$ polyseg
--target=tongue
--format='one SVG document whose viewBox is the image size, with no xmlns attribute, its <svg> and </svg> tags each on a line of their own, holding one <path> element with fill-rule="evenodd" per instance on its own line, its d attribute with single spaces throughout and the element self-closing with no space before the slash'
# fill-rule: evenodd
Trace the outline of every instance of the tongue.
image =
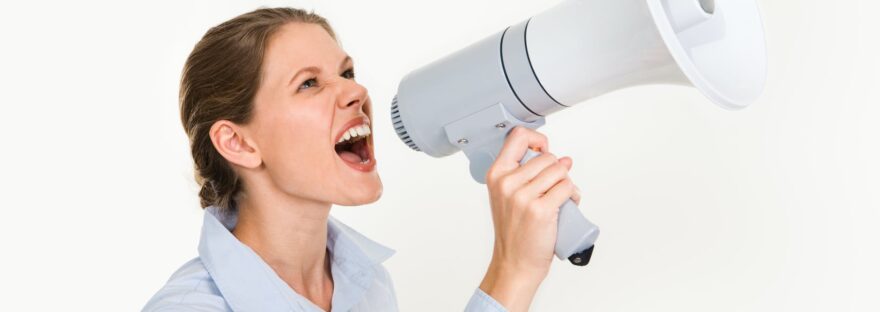
<svg viewBox="0 0 880 312">
<path fill-rule="evenodd" d="M 339 153 L 340 157 L 347 162 L 353 163 L 357 163 L 361 162 L 361 157 L 354 153 L 349 151 L 343 151 Z"/>
</svg>

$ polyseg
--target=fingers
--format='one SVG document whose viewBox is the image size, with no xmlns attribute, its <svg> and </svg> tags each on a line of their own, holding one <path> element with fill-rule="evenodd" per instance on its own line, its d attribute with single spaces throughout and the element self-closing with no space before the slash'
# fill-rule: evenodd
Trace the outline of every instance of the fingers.
<svg viewBox="0 0 880 312">
<path fill-rule="evenodd" d="M 545 153 L 530 160 L 524 165 L 519 168 L 514 170 L 510 173 L 508 178 L 514 180 L 514 182 L 517 186 L 521 186 L 532 180 L 548 167 L 558 163 L 558 159 L 551 153 Z"/>
<path fill-rule="evenodd" d="M 580 205 L 580 203 L 582 196 L 580 189 L 575 185 L 574 188 L 574 192 L 571 197 L 572 201 L 577 205 Z"/>
<path fill-rule="evenodd" d="M 571 197 L 572 201 L 577 205 L 579 205 L 582 197 L 581 192 L 581 191 L 575 184 L 574 186 L 574 191 Z M 568 171 L 570 171 L 573 165 L 573 160 L 569 157 L 564 157 L 559 159 L 559 162 L 563 164 L 567 167 Z"/>
<path fill-rule="evenodd" d="M 562 205 L 565 201 L 574 196 L 576 188 L 571 180 L 567 178 L 554 185 L 540 200 L 544 201 L 548 205 L 554 207 L 558 207 Z"/>
<path fill-rule="evenodd" d="M 532 196 L 539 197 L 549 205 L 553 207 L 560 207 L 567 199 L 571 198 L 575 203 L 579 204 L 580 198 L 579 191 L 568 176 L 568 173 L 572 166 L 572 160 L 568 157 L 563 157 L 556 163 L 548 166 L 524 187 L 524 191 Z"/>
<path fill-rule="evenodd" d="M 569 170 L 572 168 L 573 162 L 571 158 L 566 156 L 567 157 L 562 157 L 558 159 L 559 162 L 566 166 Z"/>
<path fill-rule="evenodd" d="M 535 197 L 541 196 L 549 191 L 550 189 L 561 181 L 568 178 L 568 173 L 569 167 L 564 164 L 556 161 L 555 163 L 547 167 L 543 170 L 533 179 L 527 184 L 524 188 L 528 193 Z"/>
<path fill-rule="evenodd" d="M 519 162 L 529 147 L 545 154 L 549 149 L 547 138 L 543 135 L 531 129 L 518 126 L 511 130 L 506 139 L 504 145 L 497 158 L 493 169 L 498 170 L 501 175 L 519 167 Z"/>
</svg>

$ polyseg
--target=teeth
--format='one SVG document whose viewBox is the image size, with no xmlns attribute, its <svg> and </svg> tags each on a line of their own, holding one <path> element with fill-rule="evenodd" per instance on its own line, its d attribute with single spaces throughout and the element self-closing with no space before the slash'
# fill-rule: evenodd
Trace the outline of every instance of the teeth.
<svg viewBox="0 0 880 312">
<path fill-rule="evenodd" d="M 369 136 L 371 132 L 368 125 L 364 124 L 365 125 L 356 126 L 349 129 L 344 133 L 337 143 L 341 143 L 352 139 Z"/>
</svg>

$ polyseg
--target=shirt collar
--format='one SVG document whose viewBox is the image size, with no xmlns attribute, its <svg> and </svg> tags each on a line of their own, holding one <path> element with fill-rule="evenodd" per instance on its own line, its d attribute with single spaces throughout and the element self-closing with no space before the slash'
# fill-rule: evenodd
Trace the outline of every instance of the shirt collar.
<svg viewBox="0 0 880 312">
<path fill-rule="evenodd" d="M 294 292 L 255 252 L 235 238 L 231 232 L 237 222 L 237 214 L 222 213 L 218 208 L 211 206 L 205 209 L 203 225 L 199 247 L 199 256 L 223 296 L 234 311 L 270 311 L 319 310 L 316 306 L 300 295 Z M 390 257 L 394 251 L 362 235 L 331 216 L 328 220 L 327 244 L 331 260 L 331 271 L 334 281 L 333 310 L 346 311 L 358 303 L 376 278 L 377 266 Z"/>
</svg>

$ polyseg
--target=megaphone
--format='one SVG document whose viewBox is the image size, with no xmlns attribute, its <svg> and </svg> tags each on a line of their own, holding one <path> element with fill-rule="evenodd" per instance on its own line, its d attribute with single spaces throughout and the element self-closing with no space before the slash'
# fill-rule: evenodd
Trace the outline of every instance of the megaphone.
<svg viewBox="0 0 880 312">
<path fill-rule="evenodd" d="M 391 107 L 392 123 L 400 139 L 411 148 L 434 157 L 442 157 L 463 150 L 470 162 L 470 173 L 477 182 L 484 183 L 485 175 L 501 148 L 508 132 L 515 126 L 535 128 L 544 125 L 546 116 L 611 91 L 645 84 L 668 84 L 693 86 L 709 99 L 723 108 L 733 110 L 744 108 L 756 100 L 763 90 L 766 77 L 766 53 L 763 28 L 756 0 L 567 0 L 537 15 L 407 74 L 402 80 Z M 561 206 L 555 255 L 578 265 L 587 265 L 599 232 L 598 227 L 586 219 L 570 199 Z M 521 164 L 534 157 L 537 153 L 528 151 Z"/>
</svg>

